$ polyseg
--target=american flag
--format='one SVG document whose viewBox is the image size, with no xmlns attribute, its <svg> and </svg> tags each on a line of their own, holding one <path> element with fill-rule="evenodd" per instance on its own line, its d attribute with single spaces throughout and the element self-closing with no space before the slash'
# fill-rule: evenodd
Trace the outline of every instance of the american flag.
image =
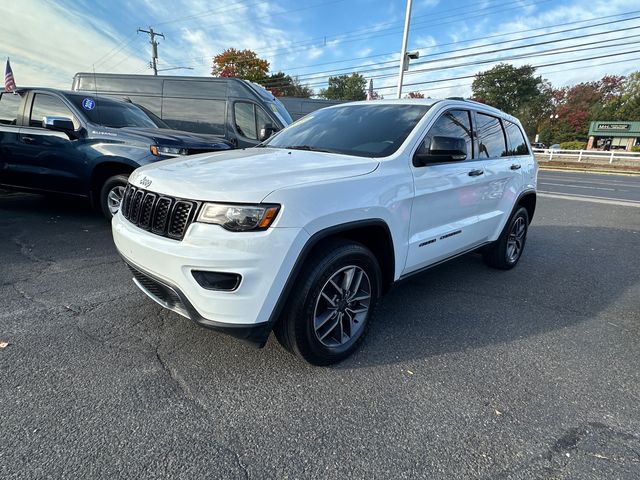
<svg viewBox="0 0 640 480">
<path fill-rule="evenodd" d="M 14 78 L 9 59 L 8 57 L 5 70 L 5 76 L 4 80 L 5 84 L 5 91 L 9 92 L 13 92 L 17 89 Z"/>
<path fill-rule="evenodd" d="M 374 80 L 370 79 L 369 86 L 367 91 L 367 95 L 366 100 L 373 100 L 374 95 L 373 88 L 373 81 Z"/>
</svg>

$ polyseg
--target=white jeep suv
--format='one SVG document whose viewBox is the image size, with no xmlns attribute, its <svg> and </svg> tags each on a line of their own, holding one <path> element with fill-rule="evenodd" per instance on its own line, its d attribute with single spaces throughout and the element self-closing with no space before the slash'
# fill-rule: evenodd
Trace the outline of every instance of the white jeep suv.
<svg viewBox="0 0 640 480">
<path fill-rule="evenodd" d="M 263 347 L 272 329 L 284 348 L 317 365 L 338 362 L 354 351 L 363 338 L 379 300 L 394 282 L 467 252 L 479 250 L 492 268 L 511 269 L 521 256 L 536 203 L 537 165 L 518 119 L 476 102 L 460 100 L 402 100 L 349 103 L 327 108 L 309 114 L 255 148 L 177 158 L 138 168 L 130 177 L 120 211 L 113 219 L 114 242 L 132 271 L 135 284 L 153 300 L 205 327 L 220 330 Z"/>
</svg>

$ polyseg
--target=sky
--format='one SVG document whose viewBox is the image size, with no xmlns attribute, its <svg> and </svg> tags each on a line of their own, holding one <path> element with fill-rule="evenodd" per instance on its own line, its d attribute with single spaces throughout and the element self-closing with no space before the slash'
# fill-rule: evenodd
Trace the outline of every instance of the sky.
<svg viewBox="0 0 640 480">
<path fill-rule="evenodd" d="M 316 91 L 327 86 L 327 76 L 356 72 L 373 81 L 374 91 L 387 98 L 395 98 L 406 1 L 340 0 L 226 0 L 21 0 L 20 2 L 0 1 L 0 58 L 10 57 L 17 85 L 69 88 L 76 71 L 151 74 L 149 36 L 136 30 L 152 28 L 166 37 L 159 39 L 159 68 L 162 74 L 210 76 L 212 57 L 228 48 L 251 49 L 270 63 L 270 72 L 285 71 Z M 640 69 L 640 2 L 634 0 L 495 0 L 413 0 L 408 50 L 420 52 L 420 59 L 412 60 L 404 78 L 403 95 L 415 90 L 432 97 L 470 96 L 472 76 L 503 61 L 517 65 L 529 64 L 539 67 L 537 72 L 557 87 L 598 79 L 605 75 L 624 75 Z"/>
</svg>

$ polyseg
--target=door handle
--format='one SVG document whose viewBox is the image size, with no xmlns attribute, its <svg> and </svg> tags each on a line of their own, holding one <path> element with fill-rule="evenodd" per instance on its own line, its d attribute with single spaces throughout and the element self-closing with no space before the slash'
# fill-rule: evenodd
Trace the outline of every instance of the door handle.
<svg viewBox="0 0 640 480">
<path fill-rule="evenodd" d="M 512 170 L 517 170 L 521 168 L 521 165 L 519 164 L 512 164 L 510 168 Z"/>
<path fill-rule="evenodd" d="M 485 172 L 482 170 L 472 170 L 468 172 L 468 175 L 473 177 L 482 175 Z"/>
<path fill-rule="evenodd" d="M 32 143 L 36 140 L 32 137 L 24 136 L 23 135 L 22 140 L 25 143 Z"/>
</svg>

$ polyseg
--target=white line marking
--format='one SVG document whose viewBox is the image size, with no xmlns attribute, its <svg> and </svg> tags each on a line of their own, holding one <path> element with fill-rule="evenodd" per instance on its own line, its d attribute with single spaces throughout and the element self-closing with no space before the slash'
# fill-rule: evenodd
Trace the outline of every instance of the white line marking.
<svg viewBox="0 0 640 480">
<path fill-rule="evenodd" d="M 640 208 L 640 202 L 621 200 L 603 197 L 596 197 L 574 194 L 568 195 L 564 195 L 551 192 L 539 191 L 538 194 L 541 197 L 554 198 L 568 200 L 588 202 L 632 207 Z"/>
<path fill-rule="evenodd" d="M 612 191 L 616 191 L 616 189 L 612 188 L 599 187 L 595 187 L 579 185 L 573 185 L 556 183 L 540 182 L 540 184 L 548 185 L 553 186 L 560 186 L 572 188 L 590 189 L 603 190 Z M 621 191 L 627 191 L 625 190 L 618 190 Z"/>
<path fill-rule="evenodd" d="M 546 176 L 539 176 L 539 181 L 550 181 L 563 182 L 570 181 L 573 183 L 583 183 L 600 185 L 613 186 L 620 186 L 636 188 L 640 188 L 640 182 L 635 184 L 626 182 L 619 181 L 599 180 L 582 180 L 563 178 L 554 177 L 550 177 Z"/>
</svg>

